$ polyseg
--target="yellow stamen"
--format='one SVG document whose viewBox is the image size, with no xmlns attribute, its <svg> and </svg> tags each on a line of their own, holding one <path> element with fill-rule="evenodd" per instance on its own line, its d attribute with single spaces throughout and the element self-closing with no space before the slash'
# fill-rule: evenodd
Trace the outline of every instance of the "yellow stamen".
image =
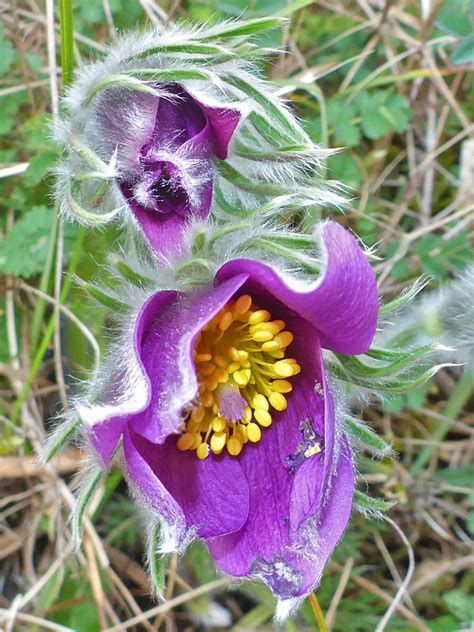
<svg viewBox="0 0 474 632">
<path fill-rule="evenodd" d="M 230 455 L 236 457 L 241 453 L 246 444 L 254 444 L 262 439 L 262 429 L 270 426 L 274 420 L 270 408 L 278 412 L 286 410 L 287 406 L 286 394 L 291 393 L 293 386 L 287 379 L 295 376 L 302 370 L 296 359 L 286 357 L 286 349 L 293 341 L 293 334 L 285 329 L 286 323 L 282 320 L 273 320 L 270 312 L 255 305 L 250 295 L 246 294 L 235 300 L 230 300 L 211 321 L 206 324 L 196 338 L 194 356 L 199 385 L 199 395 L 193 407 L 189 407 L 185 413 L 181 434 L 177 440 L 177 448 L 182 451 L 195 450 L 197 458 L 204 460 L 211 454 L 220 455 L 225 448 Z"/>
</svg>

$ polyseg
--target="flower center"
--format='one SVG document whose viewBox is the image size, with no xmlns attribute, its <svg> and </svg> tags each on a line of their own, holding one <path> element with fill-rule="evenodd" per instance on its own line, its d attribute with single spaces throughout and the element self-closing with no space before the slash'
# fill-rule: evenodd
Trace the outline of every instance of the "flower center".
<svg viewBox="0 0 474 632">
<path fill-rule="evenodd" d="M 285 329 L 285 321 L 273 320 L 270 312 L 255 305 L 248 294 L 228 302 L 221 310 L 199 333 L 195 344 L 194 357 L 199 384 L 199 398 L 185 413 L 185 418 L 177 444 L 179 451 L 195 450 L 199 459 L 204 459 L 211 453 L 220 454 L 225 447 L 230 455 L 238 456 L 247 442 L 257 443 L 262 437 L 261 429 L 270 426 L 272 422 L 271 410 L 282 411 L 287 407 L 286 395 L 294 389 L 288 379 L 298 374 L 301 368 L 295 359 L 286 357 L 287 348 L 293 342 L 293 334 Z"/>
</svg>

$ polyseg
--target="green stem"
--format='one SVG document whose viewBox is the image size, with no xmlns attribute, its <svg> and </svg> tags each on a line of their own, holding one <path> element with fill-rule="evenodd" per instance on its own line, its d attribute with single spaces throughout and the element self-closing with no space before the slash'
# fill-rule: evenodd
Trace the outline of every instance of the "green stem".
<svg viewBox="0 0 474 632">
<path fill-rule="evenodd" d="M 39 347 L 36 352 L 21 392 L 12 410 L 11 419 L 14 424 L 17 421 L 22 407 L 27 397 L 34 379 L 41 365 L 45 353 L 48 347 L 54 332 L 56 321 L 54 313 L 49 320 L 42 340 Z M 67 276 L 63 285 L 60 296 L 61 305 L 65 301 L 70 289 L 75 271 L 82 253 L 82 249 L 85 233 L 84 229 L 80 227 L 68 269 Z"/>
<path fill-rule="evenodd" d="M 458 416 L 470 398 L 474 390 L 474 376 L 471 371 L 465 370 L 455 387 L 450 396 L 443 411 L 443 416 L 455 420 Z M 415 476 L 430 462 L 433 446 L 431 445 L 425 445 L 421 450 L 410 470 L 410 475 Z M 439 421 L 431 436 L 431 441 L 438 442 L 443 441 L 451 426 L 450 422 Z"/>
<path fill-rule="evenodd" d="M 46 262 L 41 277 L 39 288 L 46 295 L 49 289 L 51 272 L 53 264 L 56 245 L 57 232 L 58 232 L 59 217 L 56 209 L 54 212 L 49 245 Z M 39 297 L 35 305 L 32 317 L 31 329 L 30 346 L 31 352 L 37 348 L 42 323 L 47 301 L 43 298 Z"/>
<path fill-rule="evenodd" d="M 60 0 L 60 23 L 61 57 L 62 77 L 63 87 L 67 86 L 71 83 L 73 78 L 74 58 L 74 41 L 73 37 L 74 33 L 73 24 L 73 12 L 71 0 Z"/>
</svg>

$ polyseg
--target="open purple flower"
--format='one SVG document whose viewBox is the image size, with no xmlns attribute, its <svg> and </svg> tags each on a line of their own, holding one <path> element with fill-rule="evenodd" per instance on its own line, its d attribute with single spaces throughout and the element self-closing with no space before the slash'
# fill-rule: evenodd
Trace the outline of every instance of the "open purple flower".
<svg viewBox="0 0 474 632">
<path fill-rule="evenodd" d="M 178 544 L 191 532 L 206 540 L 220 568 L 234 576 L 262 578 L 281 600 L 305 595 L 317 584 L 326 563 L 346 527 L 351 512 L 354 483 L 354 472 L 348 439 L 336 426 L 334 403 L 324 370 L 323 348 L 347 354 L 364 353 L 374 337 L 378 313 L 378 301 L 374 274 L 355 238 L 343 228 L 331 222 L 322 225 L 321 236 L 326 258 L 325 275 L 314 288 L 293 289 L 274 270 L 260 261 L 245 259 L 233 260 L 220 267 L 213 287 L 192 295 L 162 290 L 151 297 L 140 311 L 134 329 L 136 375 L 121 366 L 112 379 L 115 399 L 104 407 L 88 407 L 79 412 L 90 425 L 91 440 L 106 465 L 122 436 L 127 476 L 138 493 L 172 531 Z M 147 385 L 141 396 L 137 396 L 139 382 Z"/>
<path fill-rule="evenodd" d="M 160 96 L 117 88 L 111 97 L 104 96 L 98 110 L 99 133 L 107 137 L 102 141 L 110 147 L 109 153 L 116 149 L 120 176 L 118 185 L 155 251 L 167 253 L 179 243 L 185 226 L 193 216 L 205 219 L 209 213 L 212 200 L 214 167 L 211 159 L 215 156 L 223 160 L 227 157 L 228 147 L 241 116 L 240 110 L 224 107 L 194 96 L 178 83 L 154 85 Z"/>
</svg>

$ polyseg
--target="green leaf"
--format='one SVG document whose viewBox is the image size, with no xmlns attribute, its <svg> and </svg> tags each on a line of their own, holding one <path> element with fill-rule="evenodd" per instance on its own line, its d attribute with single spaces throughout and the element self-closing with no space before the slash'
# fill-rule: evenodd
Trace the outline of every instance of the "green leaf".
<svg viewBox="0 0 474 632">
<path fill-rule="evenodd" d="M 73 515 L 73 526 L 74 540 L 79 543 L 82 538 L 83 522 L 85 512 L 99 484 L 104 476 L 104 471 L 100 468 L 96 468 L 89 476 L 81 492 L 76 504 Z"/>
<path fill-rule="evenodd" d="M 451 58 L 452 63 L 457 65 L 473 63 L 474 59 L 474 33 L 472 33 L 461 42 L 452 53 Z"/>
<path fill-rule="evenodd" d="M 388 510 L 396 504 L 395 501 L 386 501 L 382 499 L 378 498 L 373 498 L 362 492 L 357 489 L 354 493 L 354 503 L 358 509 L 364 512 L 386 513 Z"/>
<path fill-rule="evenodd" d="M 348 415 L 344 417 L 347 432 L 371 450 L 383 456 L 389 455 L 392 451 L 391 445 L 389 445 L 361 421 Z"/>
<path fill-rule="evenodd" d="M 160 534 L 160 526 L 157 522 L 153 527 L 150 537 L 149 548 L 149 556 L 150 574 L 153 585 L 158 595 L 162 595 L 165 587 L 165 568 L 166 556 L 159 553 L 157 549 L 158 549 Z"/>
<path fill-rule="evenodd" d="M 332 178 L 342 181 L 346 185 L 358 189 L 362 182 L 362 177 L 361 170 L 356 160 L 352 154 L 347 151 L 329 157 L 327 161 L 327 166 Z"/>
<path fill-rule="evenodd" d="M 53 434 L 50 440 L 46 445 L 44 452 L 42 456 L 42 460 L 47 463 L 53 458 L 76 432 L 81 422 L 79 418 L 75 418 L 63 424 L 57 432 Z"/>
<path fill-rule="evenodd" d="M 451 613 L 462 623 L 469 624 L 474 620 L 474 601 L 471 596 L 468 595 L 462 591 L 457 589 L 448 592 L 443 595 L 443 599 Z"/>
<path fill-rule="evenodd" d="M 101 304 L 113 311 L 117 311 L 121 312 L 126 311 L 130 308 L 128 306 L 117 299 L 110 295 L 105 291 L 97 286 L 91 283 L 87 282 L 82 282 L 81 286 L 90 296 L 96 300 Z"/>
<path fill-rule="evenodd" d="M 328 121 L 333 131 L 336 138 L 341 144 L 349 147 L 358 145 L 360 142 L 361 135 L 359 126 L 352 122 L 356 115 L 353 105 L 352 107 L 336 100 L 328 104 L 327 111 Z"/>
<path fill-rule="evenodd" d="M 216 38 L 243 37 L 248 37 L 258 33 L 264 32 L 274 28 L 282 24 L 282 19 L 277 17 L 264 17 L 251 20 L 236 22 L 224 23 L 211 28 L 200 34 L 194 38 L 203 41 Z"/>
<path fill-rule="evenodd" d="M 293 142 L 307 144 L 309 140 L 306 134 L 290 113 L 272 98 L 248 82 L 235 75 L 231 75 L 223 78 L 226 82 L 240 90 L 253 99 L 268 113 L 269 118 L 277 122 L 283 133 L 287 135 L 290 143 Z"/>
<path fill-rule="evenodd" d="M 375 90 L 371 92 L 362 91 L 358 94 L 353 103 L 360 113 L 362 118 L 362 126 L 365 136 L 371 139 L 375 140 L 384 136 L 392 129 L 398 132 L 402 132 L 407 129 L 411 115 L 411 111 L 408 106 L 408 102 L 405 97 L 385 90 Z"/>
<path fill-rule="evenodd" d="M 152 280 L 140 274 L 134 270 L 124 261 L 118 259 L 116 260 L 112 260 L 112 265 L 117 269 L 120 274 L 134 285 L 138 287 L 148 286 L 154 282 Z"/>
<path fill-rule="evenodd" d="M 42 271 L 47 258 L 54 212 L 45 206 L 36 206 L 22 215 L 14 224 L 11 230 L 0 242 L 0 272 L 6 273 L 28 278 Z M 66 244 L 65 253 L 72 251 L 70 240 L 76 235 L 76 228 L 72 226 L 67 226 L 65 232 Z"/>
<path fill-rule="evenodd" d="M 0 78 L 7 74 L 11 67 L 15 58 L 16 52 L 15 50 L 9 41 L 3 38 L 3 23 L 2 25 L 2 29 L 0 32 Z"/>
<path fill-rule="evenodd" d="M 472 487 L 472 482 L 474 479 L 474 463 L 451 468 L 447 468 L 437 471 L 436 476 L 450 485 L 464 487 Z"/>
<path fill-rule="evenodd" d="M 49 152 L 47 153 L 43 153 L 33 157 L 30 161 L 28 168 L 23 177 L 27 185 L 34 186 L 41 182 L 47 174 L 51 171 L 51 167 L 56 163 L 58 156 L 57 152 Z"/>
<path fill-rule="evenodd" d="M 444 2 L 442 7 L 437 13 L 435 23 L 440 30 L 446 33 L 459 36 L 468 36 L 471 32 L 472 27 L 469 20 L 467 2 L 464 0 L 449 0 Z"/>
</svg>

